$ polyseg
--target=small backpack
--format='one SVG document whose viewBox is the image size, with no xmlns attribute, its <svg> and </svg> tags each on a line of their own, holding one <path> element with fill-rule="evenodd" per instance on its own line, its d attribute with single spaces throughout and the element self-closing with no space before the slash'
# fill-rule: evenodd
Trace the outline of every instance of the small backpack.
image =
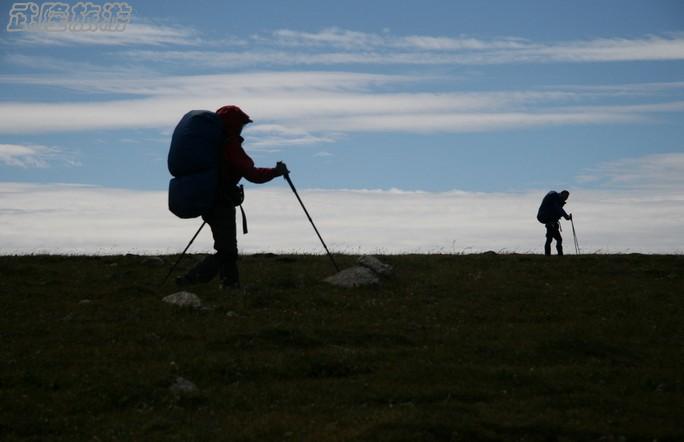
<svg viewBox="0 0 684 442">
<path fill-rule="evenodd" d="M 213 206 L 216 200 L 219 181 L 219 161 L 220 149 L 223 139 L 223 126 L 221 120 L 214 112 L 203 110 L 194 110 L 185 114 L 178 123 L 173 133 L 168 156 L 168 169 L 173 177 L 169 184 L 168 205 L 170 211 L 180 218 L 195 218 L 209 211 Z"/>
</svg>

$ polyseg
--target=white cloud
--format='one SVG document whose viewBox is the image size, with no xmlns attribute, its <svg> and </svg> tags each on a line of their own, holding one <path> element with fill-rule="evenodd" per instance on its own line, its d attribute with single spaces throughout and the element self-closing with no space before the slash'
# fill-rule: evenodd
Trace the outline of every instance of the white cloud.
<svg viewBox="0 0 684 442">
<path fill-rule="evenodd" d="M 62 32 L 17 32 L 12 34 L 12 43 L 23 45 L 54 46 L 89 45 L 124 46 L 155 46 L 172 45 L 187 46 L 198 45 L 203 42 L 199 32 L 192 28 L 175 25 L 171 26 L 148 23 L 134 23 L 128 23 L 124 31 L 112 31 L 72 32 L 68 31 Z"/>
<path fill-rule="evenodd" d="M 125 53 L 125 57 L 139 58 L 157 62 L 175 63 L 180 65 L 192 63 L 198 66 L 214 68 L 236 68 L 248 66 L 298 66 L 363 64 L 370 65 L 395 65 L 399 64 L 416 65 L 431 65 L 454 64 L 467 61 L 460 56 L 411 52 L 386 53 L 377 51 L 357 52 L 328 51 L 322 52 L 302 52 L 268 48 L 242 51 L 179 51 L 175 50 L 167 51 L 132 50 Z"/>
<path fill-rule="evenodd" d="M 316 135 L 306 130 L 274 124 L 259 124 L 247 128 L 245 134 L 250 137 L 249 145 L 256 148 L 271 147 L 276 147 L 299 145 L 308 145 L 334 142 L 335 138 L 328 136 L 322 136 Z"/>
<path fill-rule="evenodd" d="M 649 155 L 635 158 L 629 158 L 603 163 L 595 167 L 585 170 L 578 178 L 580 182 L 589 183 L 599 183 L 604 187 L 677 191 L 684 195 L 684 153 L 680 152 Z"/>
<path fill-rule="evenodd" d="M 534 219 L 539 202 L 548 189 L 521 193 L 409 192 L 394 190 L 298 190 L 330 249 L 337 252 L 358 253 L 391 253 L 424 252 L 458 253 L 491 250 L 541 253 L 545 228 Z M 199 225 L 199 220 L 179 220 L 166 209 L 167 194 L 163 191 L 142 191 L 80 186 L 0 183 L 0 235 L 1 253 L 179 253 Z M 684 252 L 684 240 L 680 232 L 684 224 L 684 196 L 682 192 L 618 191 L 612 192 L 570 189 L 572 193 L 566 209 L 574 214 L 580 245 L 585 252 Z M 250 234 L 238 237 L 241 253 L 252 253 L 260 251 L 322 253 L 322 247 L 295 198 L 287 188 L 249 187 L 245 207 L 249 218 Z M 209 232 L 205 230 L 193 246 L 192 252 L 210 251 L 212 243 Z M 565 229 L 566 245 L 571 245 L 570 229 Z"/>
<path fill-rule="evenodd" d="M 183 102 L 181 99 L 175 100 L 156 99 L 152 100 L 123 100 L 103 102 L 43 103 L 20 103 L 4 102 L 0 104 L 0 133 L 36 133 L 56 131 L 74 131 L 113 128 L 133 128 L 164 127 L 173 126 L 183 113 L 192 108 L 196 107 L 197 102 L 190 97 Z M 36 121 L 41 121 L 40 125 L 36 125 Z"/>
<path fill-rule="evenodd" d="M 298 97 L 291 95 L 266 97 L 232 96 L 253 118 L 282 125 L 294 125 L 308 132 L 362 132 L 375 131 L 424 132 L 434 131 L 450 133 L 515 129 L 539 126 L 614 123 L 630 123 L 643 121 L 643 116 L 636 112 L 629 113 L 621 109 L 616 111 L 550 112 L 541 110 L 532 112 L 463 112 L 439 109 L 443 106 L 438 96 L 433 103 L 418 98 L 412 104 L 408 93 L 401 104 L 407 110 L 400 112 L 401 107 L 391 107 L 391 98 L 386 104 L 382 95 L 362 97 L 361 101 L 374 101 L 375 110 L 358 109 L 345 97 L 318 96 L 314 97 Z M 0 103 L 0 133 L 31 133 L 88 130 L 112 128 L 171 128 L 188 109 L 215 109 L 226 103 L 215 97 L 180 97 L 81 103 Z M 311 142 L 328 141 L 331 137 L 325 136 L 316 140 L 308 137 L 304 141 Z M 41 121 L 41 126 L 36 126 L 35 121 Z M 377 107 L 385 107 L 384 112 Z"/>
<path fill-rule="evenodd" d="M 684 37 L 678 34 L 663 36 L 652 35 L 639 38 L 607 38 L 588 40 L 541 43 L 519 38 L 503 38 L 486 40 L 473 37 L 463 36 L 456 37 L 424 35 L 398 36 L 387 34 L 367 33 L 329 27 L 318 32 L 305 32 L 287 29 L 275 31 L 269 36 L 261 36 L 258 41 L 289 47 L 319 47 L 332 49 L 361 50 L 368 56 L 370 51 L 388 51 L 407 50 L 412 52 L 397 52 L 381 55 L 389 57 L 387 63 L 398 62 L 423 64 L 428 60 L 432 63 L 490 64 L 520 62 L 576 62 L 658 60 L 675 60 L 684 58 Z M 427 57 L 419 51 L 439 52 L 437 57 Z M 379 53 L 367 58 L 369 63 Z"/>
<path fill-rule="evenodd" d="M 563 43 L 519 51 L 521 61 L 532 61 L 536 60 L 545 61 L 572 62 L 596 62 L 670 60 L 679 60 L 684 59 L 684 37 L 679 36 L 667 37 L 651 36 L 638 39 L 616 38 Z"/>
<path fill-rule="evenodd" d="M 106 93 L 148 96 L 181 96 L 190 95 L 203 97 L 219 95 L 247 94 L 251 93 L 260 94 L 267 92 L 275 94 L 295 93 L 367 91 L 376 86 L 415 82 L 419 78 L 409 76 L 327 71 L 250 72 L 225 74 L 164 76 L 144 70 L 120 69 L 85 69 L 81 64 L 70 68 L 69 75 L 0 75 L 0 82 L 9 84 L 49 86 L 90 93 Z M 548 91 L 539 94 L 543 96 L 552 94 Z M 67 66 L 63 66 L 63 71 L 68 71 Z"/>
<path fill-rule="evenodd" d="M 317 32 L 307 32 L 285 29 L 273 31 L 270 36 L 255 36 L 256 41 L 287 46 L 301 47 L 302 46 L 330 46 L 350 49 L 359 48 L 361 49 L 386 45 L 386 38 L 376 34 L 360 32 L 335 28 L 330 28 Z"/>
<path fill-rule="evenodd" d="M 590 112 L 539 112 L 449 112 L 410 114 L 369 114 L 354 116 L 311 118 L 306 125 L 313 130 L 333 130 L 353 132 L 372 132 L 383 131 L 417 133 L 433 133 L 437 132 L 448 133 L 478 132 L 559 125 L 622 123 L 638 122 L 642 119 L 638 114 Z"/>
<path fill-rule="evenodd" d="M 391 65 L 395 64 L 418 65 L 480 65 L 522 63 L 552 63 L 565 62 L 576 63 L 599 62 L 684 60 L 684 38 L 683 34 L 649 35 L 639 38 L 612 38 L 544 43 L 511 37 L 487 40 L 465 36 L 456 37 L 425 35 L 398 36 L 389 34 L 367 33 L 330 27 L 317 32 L 306 32 L 288 29 L 277 30 L 270 33 L 253 36 L 249 51 L 133 51 L 128 55 L 143 56 L 150 60 L 182 63 L 190 61 L 203 66 L 223 67 L 254 65 L 327 65 L 352 64 Z"/>
<path fill-rule="evenodd" d="M 391 88 L 401 83 L 419 80 L 414 77 L 358 73 L 309 71 L 305 72 L 253 72 L 249 73 L 159 77 L 145 76 L 134 78 L 127 74 L 66 76 L 0 76 L 0 81 L 9 84 L 29 84 L 59 86 L 90 93 L 97 92 L 115 93 L 145 97 L 94 102 L 0 102 L 0 133 L 26 133 L 88 130 L 110 128 L 145 128 L 154 127 L 169 130 L 188 109 L 216 109 L 228 101 L 239 104 L 261 125 L 261 144 L 314 144 L 333 140 L 336 132 L 379 131 L 421 132 L 465 132 L 510 129 L 552 125 L 646 122 L 648 113 L 683 111 L 684 105 L 681 101 L 650 103 L 624 103 L 620 106 L 578 105 L 608 92 L 551 90 L 460 93 L 392 92 Z M 283 132 L 285 127 L 297 130 L 297 134 Z M 272 132 L 270 137 L 265 136 L 266 127 Z"/>
<path fill-rule="evenodd" d="M 60 152 L 57 148 L 38 145 L 0 144 L 0 163 L 10 166 L 26 168 L 29 167 L 47 167 L 50 161 L 56 157 Z"/>
<path fill-rule="evenodd" d="M 128 24 L 124 32 L 23 32 L 12 35 L 11 44 L 36 45 L 82 45 L 180 47 L 197 46 L 231 48 L 227 51 L 136 50 L 125 53 L 130 58 L 142 58 L 146 61 L 162 61 L 182 63 L 192 62 L 194 66 L 229 67 L 250 65 L 375 64 L 439 65 L 450 64 L 480 65 L 510 63 L 652 61 L 684 59 L 684 36 L 680 33 L 650 35 L 634 38 L 608 38 L 551 42 L 538 42 L 516 37 L 485 39 L 471 36 L 417 35 L 394 35 L 387 32 L 370 33 L 332 27 L 313 32 L 285 29 L 256 34 L 248 38 L 230 36 L 217 39 L 208 37 L 198 30 L 187 26 L 164 25 L 138 20 Z M 235 51 L 236 47 L 249 49 Z"/>
<path fill-rule="evenodd" d="M 651 95 L 664 92 L 673 92 L 684 88 L 684 82 L 650 82 L 638 83 L 616 84 L 588 85 L 557 85 L 553 88 L 564 90 L 570 92 L 590 92 L 599 95 L 622 96 L 628 96 Z"/>
<path fill-rule="evenodd" d="M 420 50 L 441 51 L 461 51 L 468 50 L 472 51 L 481 50 L 512 50 L 528 48 L 533 45 L 523 39 L 517 38 L 508 38 L 489 41 L 471 37 L 460 37 L 456 38 L 450 37 L 420 36 L 409 36 L 397 39 L 390 45 Z"/>
</svg>

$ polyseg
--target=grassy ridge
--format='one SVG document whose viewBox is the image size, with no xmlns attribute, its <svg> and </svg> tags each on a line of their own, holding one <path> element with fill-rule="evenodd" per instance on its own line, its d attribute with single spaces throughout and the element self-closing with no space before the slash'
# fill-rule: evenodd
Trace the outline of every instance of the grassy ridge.
<svg viewBox="0 0 684 442">
<path fill-rule="evenodd" d="M 96 257 L 0 257 L 0 439 L 5 440 L 515 440 L 684 440 L 684 324 L 684 257 L 633 255 L 552 257 L 488 254 L 459 256 L 431 255 L 383 257 L 397 272 L 379 287 L 348 290 L 329 286 L 320 280 L 332 273 L 326 256 L 247 256 L 240 262 L 245 290 L 229 294 L 219 293 L 215 283 L 189 288 L 213 308 L 206 310 L 181 309 L 161 303 L 160 298 L 175 291 L 170 283 L 161 291 L 156 286 L 176 257 L 166 257 L 164 266 L 140 256 Z M 193 381 L 200 390 L 194 394 L 175 396 L 169 389 L 178 375 Z M 337 258 L 343 267 L 354 264 L 352 255 Z"/>
</svg>

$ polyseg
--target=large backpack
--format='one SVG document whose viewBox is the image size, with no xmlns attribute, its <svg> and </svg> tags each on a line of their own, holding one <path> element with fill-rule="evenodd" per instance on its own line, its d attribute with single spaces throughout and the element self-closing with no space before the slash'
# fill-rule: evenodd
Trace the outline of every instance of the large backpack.
<svg viewBox="0 0 684 442">
<path fill-rule="evenodd" d="M 557 222 L 560 216 L 558 213 L 558 204 L 560 201 L 558 193 L 554 191 L 551 191 L 546 194 L 541 203 L 537 215 L 537 219 L 539 222 L 544 224 Z"/>
<path fill-rule="evenodd" d="M 180 218 L 192 218 L 200 216 L 210 210 L 215 203 L 219 181 L 219 162 L 220 148 L 223 138 L 223 128 L 221 120 L 214 112 L 203 110 L 194 110 L 185 114 L 177 125 L 173 133 L 168 158 L 168 169 L 173 177 L 170 181 L 168 199 L 169 210 Z"/>
</svg>

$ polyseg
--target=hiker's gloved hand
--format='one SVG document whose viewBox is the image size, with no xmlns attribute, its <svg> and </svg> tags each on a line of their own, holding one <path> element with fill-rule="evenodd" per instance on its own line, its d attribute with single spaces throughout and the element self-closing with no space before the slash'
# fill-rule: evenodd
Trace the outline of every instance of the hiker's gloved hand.
<svg viewBox="0 0 684 442">
<path fill-rule="evenodd" d="M 276 172 L 276 176 L 282 176 L 289 173 L 289 171 L 287 168 L 286 164 L 280 161 L 276 163 L 275 172 Z"/>
</svg>

